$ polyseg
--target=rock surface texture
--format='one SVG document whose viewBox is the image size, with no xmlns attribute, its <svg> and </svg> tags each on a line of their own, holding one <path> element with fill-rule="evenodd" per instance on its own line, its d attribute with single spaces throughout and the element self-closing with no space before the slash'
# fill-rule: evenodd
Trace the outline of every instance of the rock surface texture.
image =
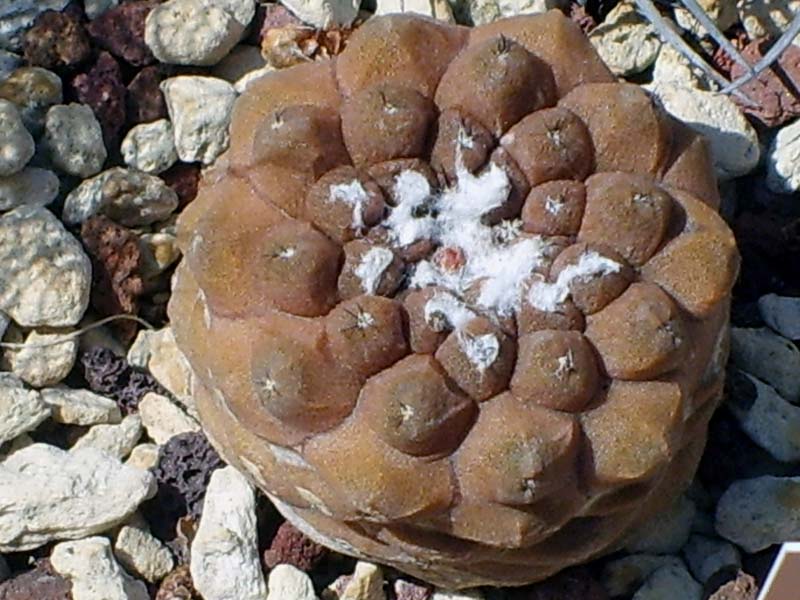
<svg viewBox="0 0 800 600">
<path fill-rule="evenodd" d="M 558 12 L 500 20 L 471 30 L 408 14 L 372 18 L 352 35 L 340 56 L 274 72 L 254 81 L 234 105 L 228 152 L 204 178 L 198 197 L 181 215 L 177 235 L 182 254 L 169 307 L 176 342 L 194 370 L 194 394 L 202 423 L 221 455 L 267 493 L 287 519 L 314 540 L 350 555 L 391 565 L 448 589 L 488 584 L 525 584 L 623 546 L 631 530 L 674 501 L 690 482 L 705 443 L 707 423 L 721 396 L 730 294 L 740 263 L 732 234 L 718 215 L 714 170 L 705 140 L 660 110 L 639 86 L 617 82 L 577 26 Z"/>
</svg>

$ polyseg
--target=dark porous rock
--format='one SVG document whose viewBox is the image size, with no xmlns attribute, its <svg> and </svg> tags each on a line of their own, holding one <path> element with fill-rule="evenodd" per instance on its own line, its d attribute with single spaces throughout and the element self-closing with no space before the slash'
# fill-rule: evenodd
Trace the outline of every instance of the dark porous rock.
<svg viewBox="0 0 800 600">
<path fill-rule="evenodd" d="M 45 11 L 37 17 L 32 28 L 25 33 L 23 44 L 24 58 L 29 65 L 52 69 L 75 66 L 85 61 L 90 57 L 91 49 L 88 36 L 79 16 L 73 11 Z"/>
<path fill-rule="evenodd" d="M 0 600 L 72 600 L 71 592 L 72 584 L 56 572 L 47 559 L 41 559 L 36 562 L 34 569 L 22 573 L 0 584 Z"/>
<path fill-rule="evenodd" d="M 542 582 L 514 590 L 509 594 L 509 600 L 607 600 L 610 599 L 601 583 L 593 576 L 588 568 L 582 567 L 577 567 L 565 570 Z"/>
<path fill-rule="evenodd" d="M 264 552 L 264 561 L 268 568 L 272 568 L 279 564 L 289 564 L 303 571 L 308 572 L 312 570 L 316 564 L 326 556 L 328 549 L 312 540 L 288 522 L 284 522 L 279 528 L 271 543 L 270 548 Z"/>
<path fill-rule="evenodd" d="M 160 88 L 160 84 L 164 77 L 161 69 L 157 66 L 148 66 L 141 70 L 127 86 L 127 116 L 130 125 L 150 122 L 167 117 L 167 109 L 163 94 Z"/>
<path fill-rule="evenodd" d="M 80 363 L 83 370 L 83 375 L 90 390 L 98 394 L 106 396 L 116 401 L 125 415 L 136 411 L 139 402 L 148 392 L 155 392 L 164 395 L 169 394 L 149 373 L 132 367 L 124 357 L 119 356 L 109 349 L 101 347 L 96 347 L 83 353 L 80 358 Z"/>
<path fill-rule="evenodd" d="M 196 198 L 200 176 L 200 166 L 195 163 L 177 163 L 165 172 L 160 174 L 161 179 L 178 195 L 179 201 L 178 210 L 182 209 Z"/>
<path fill-rule="evenodd" d="M 144 37 L 145 23 L 147 16 L 156 3 L 149 1 L 134 1 L 122 4 L 103 13 L 90 22 L 88 29 L 89 34 L 97 45 L 107 50 L 116 57 L 124 60 L 134 66 L 144 66 L 155 62 L 154 56 L 145 43 Z"/>
<path fill-rule="evenodd" d="M 155 596 L 155 600 L 201 600 L 194 587 L 190 572 L 189 567 L 185 565 L 181 565 L 168 574 L 162 582 Z"/>
<path fill-rule="evenodd" d="M 708 597 L 708 600 L 755 600 L 759 591 L 755 579 L 750 575 L 740 570 L 735 578 L 722 585 Z"/>
<path fill-rule="evenodd" d="M 133 232 L 102 215 L 96 215 L 83 222 L 81 230 L 81 238 L 92 262 L 92 282 L 91 305 L 103 316 L 122 314 L 137 315 L 139 307 L 138 297 L 143 293 L 143 281 L 141 276 L 142 258 L 138 236 Z M 119 321 L 113 324 L 126 340 L 131 340 L 136 333 L 136 323 L 132 321 Z"/>
<path fill-rule="evenodd" d="M 112 55 L 107 52 L 101 52 L 93 66 L 87 72 L 77 75 L 72 81 L 72 88 L 78 101 L 91 107 L 101 126 L 103 133 L 104 141 L 112 156 L 119 145 L 121 130 L 125 123 L 125 103 L 126 89 L 123 84 L 121 71 L 119 65 Z"/>
</svg>

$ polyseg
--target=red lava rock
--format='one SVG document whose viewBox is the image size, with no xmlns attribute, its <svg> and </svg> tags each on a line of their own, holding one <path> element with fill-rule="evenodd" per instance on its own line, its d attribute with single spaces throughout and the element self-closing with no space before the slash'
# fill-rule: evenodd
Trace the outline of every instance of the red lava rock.
<svg viewBox="0 0 800 600">
<path fill-rule="evenodd" d="M 116 57 L 120 58 L 135 66 L 144 66 L 155 62 L 154 56 L 144 41 L 145 19 L 154 6 L 155 2 L 145 1 L 135 1 L 122 4 L 103 13 L 90 22 L 88 29 L 89 34 L 97 45 L 107 50 Z"/>
<path fill-rule="evenodd" d="M 328 549 L 313 541 L 288 522 L 284 522 L 279 528 L 268 549 L 264 553 L 264 561 L 268 568 L 272 568 L 279 564 L 289 564 L 303 571 L 308 572 L 328 553 Z"/>
<path fill-rule="evenodd" d="M 166 171 L 160 174 L 160 178 L 178 195 L 179 201 L 178 209 L 179 211 L 191 202 L 196 197 L 200 175 L 200 168 L 198 164 L 178 163 Z"/>
<path fill-rule="evenodd" d="M 604 588 L 585 567 L 577 567 L 568 569 L 540 583 L 518 589 L 511 593 L 510 598 L 514 600 L 608 600 L 609 597 Z"/>
<path fill-rule="evenodd" d="M 758 78 L 743 85 L 740 89 L 746 96 L 754 102 L 756 106 L 748 106 L 735 95 L 731 96 L 745 112 L 768 127 L 775 127 L 800 115 L 800 48 L 791 44 L 781 55 L 776 63 L 761 73 Z M 742 54 L 750 64 L 754 64 L 763 57 L 770 47 L 770 41 L 761 39 L 752 42 L 743 49 Z M 730 71 L 731 80 L 737 79 L 745 74 L 745 70 L 739 63 L 732 63 Z"/>
<path fill-rule="evenodd" d="M 755 600 L 759 591 L 755 579 L 749 574 L 739 571 L 736 578 L 726 583 L 717 589 L 714 593 L 709 596 L 708 600 Z"/>
<path fill-rule="evenodd" d="M 432 596 L 432 589 L 426 586 L 400 579 L 399 579 L 394 582 L 394 590 L 396 600 L 429 600 Z"/>
<path fill-rule="evenodd" d="M 0 584 L 0 600 L 71 600 L 72 596 L 71 592 L 72 584 L 55 571 L 47 559 L 40 559 L 33 569 L 20 574 Z"/>
<path fill-rule="evenodd" d="M 102 315 L 129 314 L 134 315 L 138 313 L 138 298 L 143 292 L 143 283 L 140 273 L 142 260 L 138 238 L 135 233 L 104 216 L 93 216 L 82 224 L 81 237 L 91 259 L 92 264 L 93 278 L 91 302 L 93 307 Z M 115 323 L 127 338 L 133 337 L 137 325 L 131 321 L 121 321 Z"/>
<path fill-rule="evenodd" d="M 194 588 L 190 572 L 189 567 L 185 565 L 181 565 L 168 574 L 162 582 L 155 596 L 155 600 L 200 600 L 200 597 Z"/>
<path fill-rule="evenodd" d="M 119 65 L 112 55 L 105 51 L 100 53 L 97 60 L 88 72 L 77 75 L 72 81 L 72 87 L 78 101 L 91 107 L 101 126 L 105 143 L 108 149 L 116 149 L 118 145 L 121 131 L 125 121 L 125 103 L 126 89 L 122 82 L 122 75 Z"/>
<path fill-rule="evenodd" d="M 167 117 L 167 109 L 163 94 L 160 89 L 160 84 L 163 79 L 163 74 L 158 66 L 148 66 L 141 70 L 128 85 L 126 101 L 127 105 L 127 116 L 130 125 L 150 122 Z"/>
<path fill-rule="evenodd" d="M 27 31 L 23 39 L 24 58 L 29 65 L 52 69 L 63 67 L 70 67 L 85 61 L 90 57 L 91 49 L 87 33 L 76 12 L 68 10 L 61 12 L 47 10 L 40 14 L 36 19 L 32 28 Z"/>
</svg>

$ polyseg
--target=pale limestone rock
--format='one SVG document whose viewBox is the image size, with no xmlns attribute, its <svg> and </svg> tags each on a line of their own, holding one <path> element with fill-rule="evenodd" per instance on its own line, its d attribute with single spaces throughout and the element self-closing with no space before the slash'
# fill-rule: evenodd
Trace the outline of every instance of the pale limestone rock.
<svg viewBox="0 0 800 600">
<path fill-rule="evenodd" d="M 41 389 L 42 400 L 52 409 L 52 417 L 55 422 L 66 424 L 88 426 L 93 425 L 119 423 L 122 419 L 119 407 L 113 400 L 84 389 L 74 389 L 63 387 Z"/>
<path fill-rule="evenodd" d="M 396 13 L 410 13 L 419 14 L 449 23 L 455 23 L 455 19 L 451 8 L 447 0 L 378 0 L 375 15 L 382 15 Z"/>
<path fill-rule="evenodd" d="M 651 24 L 638 12 L 631 1 L 626 0 L 617 5 L 600 25 L 590 33 L 590 40 L 603 60 L 615 74 L 622 76 L 637 74 L 645 70 L 655 61 L 662 43 Z"/>
<path fill-rule="evenodd" d="M 171 123 L 166 119 L 161 119 L 153 122 L 136 125 L 127 133 L 121 144 L 121 151 L 126 164 L 130 167 L 147 173 L 158 174 L 170 168 L 178 159 L 174 143 L 174 136 Z"/>
<path fill-rule="evenodd" d="M 304 572 L 291 565 L 285 564 L 279 564 L 270 571 L 268 581 L 268 600 L 317 600 L 312 581 L 308 575 Z"/>
<path fill-rule="evenodd" d="M 142 443 L 134 447 L 127 459 L 125 464 L 145 470 L 155 467 L 158 463 L 159 445 L 151 443 Z"/>
<path fill-rule="evenodd" d="M 771 143 L 766 159 L 767 174 L 766 181 L 768 188 L 777 193 L 791 194 L 800 189 L 800 119 L 781 128 Z"/>
<path fill-rule="evenodd" d="M 145 529 L 129 525 L 123 525 L 117 534 L 114 544 L 114 554 L 123 566 L 130 572 L 152 583 L 158 582 L 170 572 L 174 566 L 174 560 L 172 554 L 164 544 Z"/>
<path fill-rule="evenodd" d="M 283 0 L 281 4 L 303 21 L 308 24 L 318 28 L 326 29 L 350 26 L 357 16 L 361 0 Z"/>
<path fill-rule="evenodd" d="M 70 452 L 77 452 L 89 447 L 100 450 L 120 460 L 126 457 L 136 445 L 142 434 L 143 430 L 141 417 L 137 414 L 130 414 L 117 424 L 106 424 L 94 425 L 71 446 Z"/>
<path fill-rule="evenodd" d="M 191 370 L 185 357 L 178 348 L 171 327 L 165 327 L 159 330 L 141 330 L 138 334 L 127 355 L 128 362 L 132 365 L 146 369 L 150 372 L 161 385 L 182 402 L 191 404 Z"/>
<path fill-rule="evenodd" d="M 24 125 L 19 111 L 16 105 L 9 101 L 0 99 L 0 177 L 8 177 L 22 170 L 35 153 L 35 146 L 33 138 Z"/>
<path fill-rule="evenodd" d="M 467 9 L 472 20 L 476 26 L 487 24 L 503 18 L 523 14 L 533 14 L 542 13 L 552 9 L 564 9 L 569 4 L 564 0 L 468 0 Z"/>
<path fill-rule="evenodd" d="M 64 336 L 70 331 L 48 332 L 41 332 L 32 330 L 25 339 L 21 348 L 7 348 L 3 356 L 3 363 L 15 374 L 28 384 L 37 388 L 54 385 L 61 381 L 70 373 L 77 357 L 78 345 L 77 338 Z"/>
<path fill-rule="evenodd" d="M 50 409 L 43 401 L 39 393 L 25 388 L 22 381 L 15 375 L 8 373 L 0 373 L 0 446 L 14 439 L 24 433 L 33 430 L 50 415 Z"/>
<path fill-rule="evenodd" d="M 140 402 L 138 409 L 144 426 L 149 437 L 158 444 L 164 444 L 171 438 L 182 433 L 200 431 L 200 424 L 186 413 L 168 398 L 153 391 L 145 395 Z"/>
</svg>

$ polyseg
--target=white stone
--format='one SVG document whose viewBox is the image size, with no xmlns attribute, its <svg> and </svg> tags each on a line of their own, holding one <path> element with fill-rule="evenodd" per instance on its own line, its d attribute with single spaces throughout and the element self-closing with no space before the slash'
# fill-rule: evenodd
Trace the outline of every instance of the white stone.
<svg viewBox="0 0 800 600">
<path fill-rule="evenodd" d="M 792 18 L 800 9 L 800 0 L 737 0 L 736 5 L 739 12 L 739 16 L 744 28 L 750 39 L 756 39 L 764 37 L 771 37 L 778 38 L 788 27 Z M 799 44 L 800 40 L 795 39 L 794 43 Z"/>
<path fill-rule="evenodd" d="M 227 148 L 229 141 L 228 128 L 236 93 L 232 85 L 221 79 L 198 76 L 181 76 L 165 80 L 161 85 L 166 101 L 169 114 L 173 124 L 177 154 L 183 162 L 199 161 L 205 164 L 210 164 Z"/>
<path fill-rule="evenodd" d="M 317 28 L 326 29 L 350 26 L 357 16 L 361 0 L 284 0 L 280 3 L 304 22 Z"/>
<path fill-rule="evenodd" d="M 760 148 L 757 133 L 736 104 L 727 95 L 666 83 L 650 87 L 652 92 L 656 95 L 668 112 L 699 133 L 706 136 L 710 144 L 714 167 L 720 179 L 725 180 L 747 174 L 757 166 L 760 155 Z"/>
<path fill-rule="evenodd" d="M 165 396 L 151 392 L 144 396 L 139 404 L 139 414 L 149 437 L 158 444 L 164 444 L 171 438 L 182 433 L 200 431 L 200 424 L 188 415 L 178 406 Z"/>
<path fill-rule="evenodd" d="M 63 387 L 41 389 L 42 400 L 52 409 L 52 417 L 55 422 L 74 425 L 88 426 L 102 424 L 119 423 L 122 419 L 119 407 L 113 400 L 84 389 L 74 389 Z"/>
<path fill-rule="evenodd" d="M 170 64 L 205 66 L 214 65 L 230 52 L 241 38 L 245 28 L 235 17 L 214 2 L 198 0 L 168 0 L 151 11 L 147 17 L 145 27 L 145 42 L 159 61 Z"/>
<path fill-rule="evenodd" d="M 674 566 L 680 569 L 684 566 L 680 559 L 674 556 L 645 554 L 631 554 L 609 562 L 604 566 L 600 581 L 610 597 L 631 596 L 653 572 L 665 566 Z"/>
<path fill-rule="evenodd" d="M 436 589 L 432 595 L 431 600 L 484 600 L 484 595 L 478 590 L 469 590 L 451 591 L 439 589 Z"/>
<path fill-rule="evenodd" d="M 85 448 L 78 451 L 68 452 L 53 446 L 37 443 L 17 451 L 0 463 L 0 552 L 13 552 L 29 550 L 55 540 L 76 539 L 103 532 L 125 521 L 143 501 L 155 494 L 156 484 L 154 478 L 149 472 L 124 465 L 114 458 L 94 448 Z"/>
<path fill-rule="evenodd" d="M 17 377 L 9 373 L 0 373 L 0 446 L 14 439 L 25 432 L 32 431 L 50 415 L 50 409 L 43 401 L 39 393 L 25 388 L 22 381 Z"/>
<path fill-rule="evenodd" d="M 662 44 L 652 25 L 638 12 L 632 2 L 625 0 L 617 5 L 600 25 L 593 30 L 589 37 L 596 50 L 608 67 L 617 75 L 624 76 L 640 73 L 649 67 L 656 59 Z"/>
<path fill-rule="evenodd" d="M 731 377 L 744 377 L 754 387 L 755 399 L 742 397 L 733 392 L 727 396 L 727 406 L 735 416 L 742 428 L 754 442 L 766 450 L 776 459 L 785 462 L 793 462 L 800 461 L 800 407 L 793 405 L 779 395 L 774 388 L 743 372 L 738 372 Z"/>
<path fill-rule="evenodd" d="M 109 540 L 104 537 L 91 537 L 82 540 L 58 543 L 53 549 L 50 559 L 53 569 L 72 583 L 71 595 L 74 600 L 150 600 L 145 583 L 132 578 L 124 572 L 114 558 Z"/>
<path fill-rule="evenodd" d="M 132 450 L 129 456 L 125 462 L 125 464 L 145 470 L 155 467 L 158 463 L 159 445 L 152 443 L 143 443 L 135 446 Z"/>
<path fill-rule="evenodd" d="M 65 201 L 62 217 L 66 225 L 76 225 L 97 214 L 103 214 L 122 225 L 133 227 L 151 224 L 168 218 L 178 206 L 178 196 L 160 179 L 152 175 L 118 167 L 114 167 L 84 181 L 68 195 Z"/>
<path fill-rule="evenodd" d="M 169 120 L 161 119 L 156 121 L 137 125 L 130 130 L 122 142 L 121 151 L 126 164 L 130 167 L 148 173 L 157 174 L 167 170 L 177 161 L 177 155 L 174 144 L 172 126 Z"/>
<path fill-rule="evenodd" d="M 312 581 L 308 575 L 304 572 L 291 565 L 285 564 L 279 564 L 270 571 L 268 581 L 268 600 L 317 600 Z"/>
<path fill-rule="evenodd" d="M 767 328 L 743 328 L 731 327 L 731 362 L 740 369 L 757 377 L 774 387 L 782 397 L 791 402 L 800 401 L 800 379 L 797 375 L 800 371 L 800 351 L 791 341 L 776 334 Z"/>
<path fill-rule="evenodd" d="M 33 329 L 24 340 L 22 348 L 12 348 L 6 349 L 3 358 L 3 363 L 7 365 L 14 374 L 33 387 L 41 387 L 54 385 L 60 382 L 70 373 L 77 357 L 78 345 L 78 339 L 74 337 L 65 337 L 66 331 L 41 333 Z"/>
<path fill-rule="evenodd" d="M 24 125 L 19 110 L 15 104 L 7 100 L 0 99 L 0 177 L 6 177 L 21 171 L 32 157 L 35 151 L 35 146 L 33 138 Z"/>
<path fill-rule="evenodd" d="M 143 430 L 141 417 L 137 414 L 130 414 L 117 424 L 101 424 L 92 426 L 87 432 L 76 441 L 70 449 L 70 452 L 78 452 L 88 447 L 94 448 L 103 451 L 109 455 L 121 460 L 127 456 L 135 446 L 141 437 Z"/>
<path fill-rule="evenodd" d="M 469 0 L 467 4 L 470 16 L 476 26 L 487 24 L 503 18 L 523 14 L 533 14 L 542 13 L 552 9 L 564 9 L 568 3 L 563 0 Z"/>
<path fill-rule="evenodd" d="M 378 0 L 375 15 L 382 15 L 396 13 L 410 13 L 419 14 L 450 23 L 455 23 L 455 19 L 451 8 L 447 0 Z"/>
<path fill-rule="evenodd" d="M 636 528 L 627 539 L 625 548 L 628 552 L 635 553 L 669 554 L 678 552 L 685 544 L 689 537 L 693 520 L 696 512 L 696 508 L 693 502 L 682 495 L 670 508 L 656 514 Z"/>
<path fill-rule="evenodd" d="M 63 226 L 55 216 L 44 208 L 36 207 L 20 207 L 0 217 L 0 309 L 6 313 L 18 324 L 25 327 L 48 326 L 60 327 L 74 325 L 79 321 L 88 304 L 91 282 L 91 264 L 80 244 Z"/>
<path fill-rule="evenodd" d="M 386 595 L 383 589 L 384 585 L 384 579 L 382 569 L 376 565 L 365 561 L 359 561 L 356 566 L 352 575 L 347 582 L 339 596 L 339 600 L 386 600 Z"/>
<path fill-rule="evenodd" d="M 246 28 L 251 22 L 255 15 L 256 9 L 256 0 L 201 0 L 207 6 L 214 6 L 223 10 L 233 17 L 242 27 Z"/>
<path fill-rule="evenodd" d="M 140 330 L 127 355 L 127 359 L 130 364 L 148 370 L 159 383 L 192 411 L 193 406 L 191 387 L 191 369 L 186 359 L 177 346 L 171 327 L 168 326 L 158 330 Z"/>
<path fill-rule="evenodd" d="M 767 294 L 758 299 L 758 303 L 759 313 L 768 326 L 784 337 L 791 340 L 796 340 L 800 339 L 800 298 L 794 297 L 786 297 L 773 294 Z"/>
<path fill-rule="evenodd" d="M 800 189 L 800 119 L 782 127 L 772 141 L 766 159 L 767 174 L 766 181 L 768 188 L 777 193 L 790 194 Z"/>
<path fill-rule="evenodd" d="M 258 547 L 254 489 L 241 474 L 232 467 L 224 467 L 213 472 L 206 493 L 201 520 L 191 546 L 191 557 L 190 570 L 195 587 L 205 600 L 265 600 L 267 591 L 260 563 Z M 224 573 L 236 573 L 237 577 L 220 577 Z"/>
<path fill-rule="evenodd" d="M 668 565 L 660 568 L 651 574 L 644 584 L 634 595 L 632 600 L 688 600 L 701 600 L 703 593 L 703 588 L 691 575 L 685 567 L 681 565 Z"/>
<path fill-rule="evenodd" d="M 60 183 L 55 173 L 49 170 L 33 167 L 27 167 L 21 171 L 8 177 L 0 177 L 0 211 L 9 210 L 23 205 L 39 207 L 50 204 L 58 194 Z"/>
<path fill-rule="evenodd" d="M 22 38 L 26 30 L 33 25 L 35 18 L 41 13 L 47 10 L 61 11 L 69 4 L 70 0 L 3 0 L 0 4 L 0 47 L 19 52 L 22 48 Z"/>
<path fill-rule="evenodd" d="M 110 9 L 119 5 L 120 0 L 84 0 L 84 9 L 87 17 L 90 21 Z"/>
<path fill-rule="evenodd" d="M 87 105 L 72 103 L 73 104 L 52 106 L 48 111 L 45 120 L 45 129 L 42 143 L 54 166 L 66 173 L 84 178 L 94 175 L 101 171 L 107 156 L 101 127 L 91 108 Z"/>
<path fill-rule="evenodd" d="M 685 558 L 690 570 L 695 578 L 702 583 L 709 581 L 716 573 L 725 570 L 737 570 L 741 565 L 741 560 L 739 552 L 732 544 L 723 540 L 700 535 L 692 535 L 683 550 Z"/>
<path fill-rule="evenodd" d="M 177 262 L 181 255 L 180 249 L 178 248 L 176 234 L 167 232 L 145 233 L 139 237 L 142 254 L 142 263 L 141 273 L 144 280 L 155 278 Z"/>
<path fill-rule="evenodd" d="M 736 481 L 727 489 L 718 502 L 716 514 L 716 529 L 719 534 L 742 548 L 749 553 L 757 552 L 777 543 L 800 538 L 800 512 L 797 508 L 800 503 L 800 478 L 787 478 L 767 476 Z"/>
<path fill-rule="evenodd" d="M 117 534 L 114 544 L 114 554 L 121 564 L 130 572 L 152 583 L 158 582 L 170 572 L 174 566 L 174 559 L 169 549 L 148 531 L 137 526 L 123 525 Z"/>
<path fill-rule="evenodd" d="M 703 90 L 717 90 L 717 84 L 711 80 L 697 67 L 691 64 L 683 55 L 668 44 L 663 44 L 660 49 L 653 65 L 652 81 L 655 86 L 666 84 L 672 84 L 683 87 L 695 88 Z"/>
<path fill-rule="evenodd" d="M 705 13 L 720 30 L 724 32 L 736 23 L 738 19 L 738 15 L 736 7 L 736 3 L 731 0 L 698 0 L 698 3 Z M 690 32 L 699 37 L 707 35 L 707 31 L 691 14 L 688 10 L 676 6 L 674 13 L 675 20 L 682 29 Z"/>
<path fill-rule="evenodd" d="M 235 82 L 234 87 L 236 93 L 241 94 L 245 92 L 250 85 L 262 77 L 276 71 L 275 67 L 269 64 L 265 64 L 263 67 L 247 72 Z"/>
</svg>

